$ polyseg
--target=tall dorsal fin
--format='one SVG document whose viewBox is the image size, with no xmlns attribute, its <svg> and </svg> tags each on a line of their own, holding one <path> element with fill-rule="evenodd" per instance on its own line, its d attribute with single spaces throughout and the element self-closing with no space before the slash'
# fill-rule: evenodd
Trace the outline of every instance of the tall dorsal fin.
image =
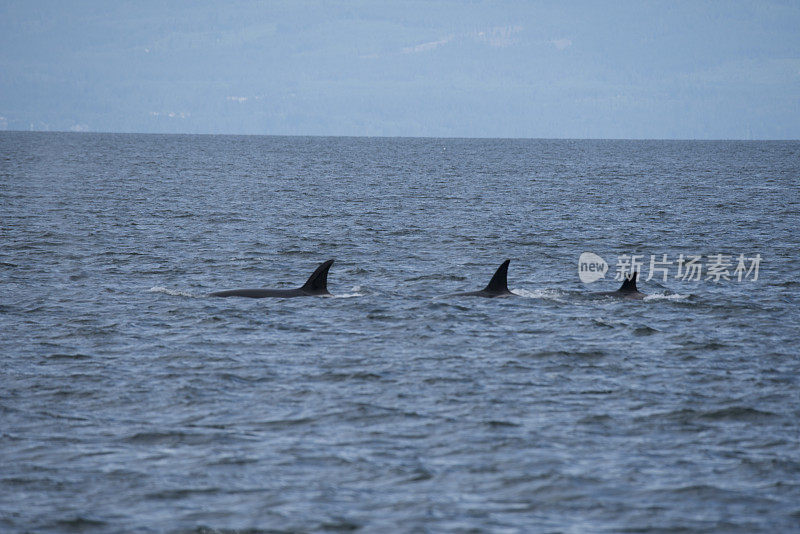
<svg viewBox="0 0 800 534">
<path fill-rule="evenodd" d="M 501 264 L 484 290 L 485 292 L 500 293 L 505 293 L 509 292 L 507 285 L 507 275 L 510 259 L 507 259 Z"/>
<path fill-rule="evenodd" d="M 619 290 L 621 292 L 637 292 L 638 290 L 636 284 L 638 277 L 638 271 L 635 271 L 630 274 L 626 276 L 624 281 L 622 285 Z"/>
<path fill-rule="evenodd" d="M 327 278 L 328 272 L 335 260 L 331 259 L 321 263 L 311 275 L 301 289 L 309 291 L 319 292 L 323 292 L 327 293 Z"/>
</svg>

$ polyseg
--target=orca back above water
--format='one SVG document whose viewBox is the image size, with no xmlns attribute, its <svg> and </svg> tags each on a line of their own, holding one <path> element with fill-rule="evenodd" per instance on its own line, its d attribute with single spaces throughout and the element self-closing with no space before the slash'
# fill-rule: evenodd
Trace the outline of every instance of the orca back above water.
<svg viewBox="0 0 800 534">
<path fill-rule="evenodd" d="M 327 289 L 327 278 L 328 272 L 335 260 L 331 259 L 319 265 L 302 287 L 295 289 L 238 289 L 215 292 L 208 295 L 214 297 L 236 297 L 259 298 L 287 298 L 309 296 L 323 296 L 330 295 Z"/>
<path fill-rule="evenodd" d="M 610 296 L 621 298 L 634 299 L 638 300 L 643 299 L 645 295 L 638 291 L 636 283 L 638 279 L 638 271 L 635 271 L 629 275 L 626 275 L 621 287 L 615 291 L 597 293 L 597 295 Z"/>
<path fill-rule="evenodd" d="M 464 292 L 451 294 L 447 296 L 475 296 L 488 298 L 514 296 L 514 294 L 510 292 L 507 286 L 507 274 L 510 261 L 508 258 L 499 267 L 486 287 L 480 291 Z"/>
</svg>

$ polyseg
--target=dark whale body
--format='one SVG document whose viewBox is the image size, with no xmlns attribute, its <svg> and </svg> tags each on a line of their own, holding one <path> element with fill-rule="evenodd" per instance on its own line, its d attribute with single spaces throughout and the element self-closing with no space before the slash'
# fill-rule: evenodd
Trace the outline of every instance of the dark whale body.
<svg viewBox="0 0 800 534">
<path fill-rule="evenodd" d="M 473 296 L 489 298 L 515 296 L 509 290 L 507 286 L 507 273 L 510 260 L 505 260 L 499 267 L 486 287 L 479 291 L 456 293 L 446 296 Z"/>
<path fill-rule="evenodd" d="M 214 297 L 236 297 L 259 298 L 286 298 L 310 296 L 323 296 L 330 295 L 327 289 L 327 279 L 328 271 L 335 260 L 331 259 L 321 263 L 302 287 L 295 289 L 237 289 L 215 292 L 208 295 Z"/>
<path fill-rule="evenodd" d="M 631 275 L 626 276 L 621 287 L 616 291 L 594 293 L 597 295 L 602 296 L 609 296 L 621 298 L 640 300 L 644 298 L 646 295 L 638 291 L 636 283 L 638 279 L 638 271 L 634 271 Z"/>
</svg>

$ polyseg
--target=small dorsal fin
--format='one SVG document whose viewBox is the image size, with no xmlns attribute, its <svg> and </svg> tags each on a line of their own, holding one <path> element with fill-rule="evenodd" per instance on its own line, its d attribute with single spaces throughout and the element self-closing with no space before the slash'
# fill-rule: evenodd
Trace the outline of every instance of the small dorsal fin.
<svg viewBox="0 0 800 534">
<path fill-rule="evenodd" d="M 509 292 L 507 285 L 507 275 L 510 259 L 507 259 L 501 264 L 484 290 L 485 292 L 500 293 L 505 293 Z"/>
<path fill-rule="evenodd" d="M 311 275 L 301 289 L 309 291 L 319 292 L 323 292 L 327 293 L 327 278 L 328 272 L 335 260 L 331 259 L 321 263 Z"/>
<path fill-rule="evenodd" d="M 621 292 L 637 292 L 638 290 L 636 284 L 638 277 L 638 271 L 635 271 L 630 274 L 626 276 L 624 281 L 622 285 L 619 290 Z"/>
</svg>

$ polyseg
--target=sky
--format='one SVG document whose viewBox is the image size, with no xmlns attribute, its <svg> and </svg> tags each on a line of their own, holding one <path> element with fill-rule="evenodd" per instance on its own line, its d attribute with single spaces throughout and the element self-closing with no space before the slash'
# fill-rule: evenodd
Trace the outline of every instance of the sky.
<svg viewBox="0 0 800 534">
<path fill-rule="evenodd" d="M 0 130 L 33 130 L 237 134 L 458 137 L 712 139 L 800 139 L 800 1 L 668 1 L 548 2 L 526 1 L 303 1 L 79 1 L 0 0 Z"/>
</svg>

